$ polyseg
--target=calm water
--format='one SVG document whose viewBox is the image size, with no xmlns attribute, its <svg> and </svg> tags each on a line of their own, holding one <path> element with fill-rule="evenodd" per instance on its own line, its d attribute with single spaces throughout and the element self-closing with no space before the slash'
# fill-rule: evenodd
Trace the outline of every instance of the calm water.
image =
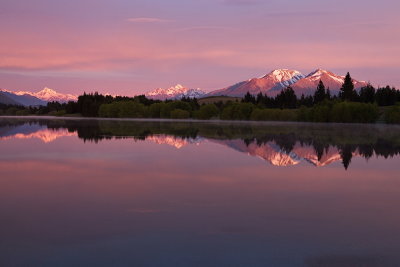
<svg viewBox="0 0 400 267">
<path fill-rule="evenodd" d="M 400 127 L 369 126 L 290 124 L 250 124 L 170 122 L 16 119 L 2 118 L 0 122 L 0 266 L 276 266 L 343 267 L 400 266 Z"/>
</svg>

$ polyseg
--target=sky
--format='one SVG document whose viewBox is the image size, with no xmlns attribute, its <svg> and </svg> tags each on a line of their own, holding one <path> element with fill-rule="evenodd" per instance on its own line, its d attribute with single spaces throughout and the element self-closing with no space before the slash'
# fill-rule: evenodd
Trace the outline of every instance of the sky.
<svg viewBox="0 0 400 267">
<path fill-rule="evenodd" d="M 368 81 L 377 86 L 390 85 L 400 88 L 400 1 L 396 0 L 340 0 L 330 1 L 308 0 L 106 0 L 0 0 L 0 88 L 12 90 L 23 90 L 38 91 L 47 86 L 63 93 L 97 92 L 125 95 L 134 95 L 158 88 L 165 88 L 178 84 L 191 88 L 199 88 L 209 91 L 222 88 L 247 79 L 264 75 L 274 69 L 283 68 L 296 69 L 306 74 L 318 68 L 327 69 L 343 76 L 348 70 L 355 79 Z"/>
</svg>

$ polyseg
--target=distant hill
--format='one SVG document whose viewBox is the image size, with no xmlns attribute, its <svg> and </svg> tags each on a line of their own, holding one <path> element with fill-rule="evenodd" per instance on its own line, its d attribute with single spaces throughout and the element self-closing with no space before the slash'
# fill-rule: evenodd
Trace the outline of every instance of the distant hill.
<svg viewBox="0 0 400 267">
<path fill-rule="evenodd" d="M 48 103 L 47 102 L 40 99 L 31 95 L 26 94 L 20 95 L 18 95 L 10 91 L 4 90 L 0 90 L 0 95 L 3 97 L 0 97 L 0 103 L 5 104 L 15 105 L 28 106 L 36 106 L 45 105 Z"/>
<path fill-rule="evenodd" d="M 21 105 L 21 104 L 15 101 L 11 98 L 6 93 L 2 91 L 0 91 L 0 104 L 13 105 Z"/>
</svg>

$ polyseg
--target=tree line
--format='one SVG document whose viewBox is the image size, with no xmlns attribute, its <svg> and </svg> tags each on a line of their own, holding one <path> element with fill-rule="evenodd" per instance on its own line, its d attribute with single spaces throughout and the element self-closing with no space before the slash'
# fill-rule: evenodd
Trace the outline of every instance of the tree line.
<svg viewBox="0 0 400 267">
<path fill-rule="evenodd" d="M 240 101 L 231 101 L 202 104 L 196 99 L 186 98 L 179 100 L 168 100 L 162 101 L 149 99 L 142 95 L 131 97 L 113 96 L 96 93 L 84 94 L 78 97 L 78 101 L 65 103 L 51 102 L 46 106 L 36 107 L 25 107 L 0 105 L 0 115 L 54 115 L 58 116 L 71 115 L 89 117 L 122 118 L 157 118 L 180 119 L 193 119 L 252 120 L 261 121 L 265 120 L 286 121 L 336 122 L 373 123 L 379 121 L 390 123 L 400 123 L 400 106 L 395 104 L 400 102 L 400 91 L 388 86 L 376 89 L 370 84 L 356 91 L 351 77 L 348 72 L 338 95 L 333 95 L 321 79 L 313 95 L 297 97 L 293 89 L 289 87 L 282 90 L 277 96 L 273 97 L 260 93 L 254 96 L 248 92 Z"/>
</svg>

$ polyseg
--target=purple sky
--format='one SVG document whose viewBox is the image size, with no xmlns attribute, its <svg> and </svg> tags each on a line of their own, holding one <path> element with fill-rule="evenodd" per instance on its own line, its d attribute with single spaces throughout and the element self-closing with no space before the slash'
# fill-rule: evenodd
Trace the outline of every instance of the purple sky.
<svg viewBox="0 0 400 267">
<path fill-rule="evenodd" d="M 167 87 L 180 83 L 191 88 L 201 88 L 207 91 L 221 88 L 252 77 L 257 77 L 277 68 L 293 68 L 307 74 L 317 68 L 325 68 L 343 76 L 349 70 L 355 79 L 371 81 L 375 85 L 392 85 L 400 88 L 400 20 L 398 15 L 400 2 L 393 0 L 370 1 L 352 0 L 321 1 L 313 0 L 200 0 L 70 0 L 66 1 L 42 0 L 2 0 L 0 4 L 1 41 L 0 52 L 0 88 L 37 91 L 46 86 L 66 93 L 97 92 L 132 95 L 161 87 Z"/>
</svg>

